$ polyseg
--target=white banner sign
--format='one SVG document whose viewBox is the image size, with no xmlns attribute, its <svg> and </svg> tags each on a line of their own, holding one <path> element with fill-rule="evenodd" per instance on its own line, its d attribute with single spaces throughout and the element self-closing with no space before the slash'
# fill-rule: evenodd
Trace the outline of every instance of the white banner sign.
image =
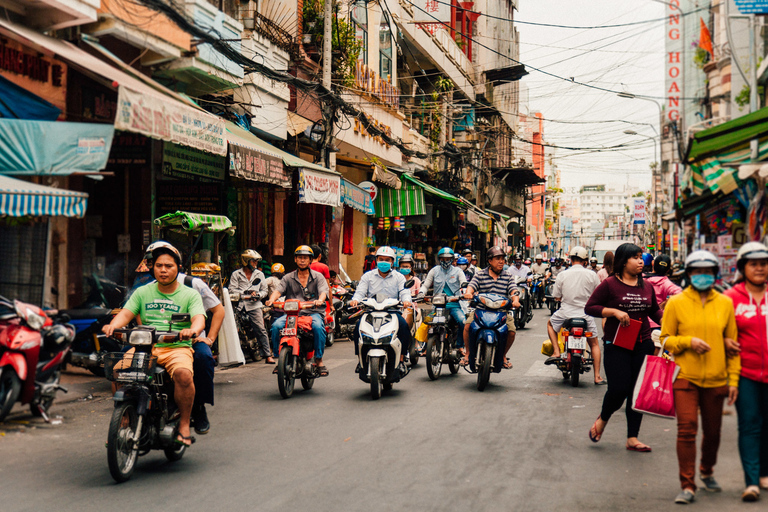
<svg viewBox="0 0 768 512">
<path fill-rule="evenodd" d="M 413 17 L 414 21 L 424 23 L 438 23 L 442 22 L 449 25 L 451 21 L 451 7 L 450 2 L 443 0 L 412 0 L 413 12 Z"/>
<path fill-rule="evenodd" d="M 341 180 L 339 176 L 301 169 L 299 177 L 299 202 L 319 204 L 333 206 L 340 206 Z"/>
<path fill-rule="evenodd" d="M 634 209 L 633 224 L 646 224 L 646 200 L 643 198 L 634 198 Z"/>
<path fill-rule="evenodd" d="M 137 133 L 156 139 L 173 142 L 223 156 L 227 154 L 227 142 L 225 138 L 225 124 L 224 119 L 187 106 L 169 97 L 156 96 L 137 92 L 120 85 L 118 92 L 118 106 L 115 121 L 115 129 Z"/>
</svg>

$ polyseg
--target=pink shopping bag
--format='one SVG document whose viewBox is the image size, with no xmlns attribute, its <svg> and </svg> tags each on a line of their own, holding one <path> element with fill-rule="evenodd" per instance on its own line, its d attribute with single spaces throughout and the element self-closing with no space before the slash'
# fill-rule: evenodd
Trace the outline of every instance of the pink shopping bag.
<svg viewBox="0 0 768 512">
<path fill-rule="evenodd" d="M 675 408 L 673 384 L 680 370 L 679 366 L 673 361 L 660 357 L 648 355 L 645 359 L 636 382 L 633 395 L 632 408 L 639 412 L 669 419 L 675 419 Z"/>
</svg>

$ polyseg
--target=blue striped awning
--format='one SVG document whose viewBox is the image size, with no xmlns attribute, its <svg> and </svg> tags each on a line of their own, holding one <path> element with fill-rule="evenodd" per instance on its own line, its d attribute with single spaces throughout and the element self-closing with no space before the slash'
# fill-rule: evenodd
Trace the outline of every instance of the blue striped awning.
<svg viewBox="0 0 768 512">
<path fill-rule="evenodd" d="M 85 214 L 87 206 L 88 193 L 70 191 L 41 185 L 12 178 L 4 175 L 0 175 L 0 216 L 22 217 L 27 216 L 61 216 L 82 218 Z"/>
</svg>

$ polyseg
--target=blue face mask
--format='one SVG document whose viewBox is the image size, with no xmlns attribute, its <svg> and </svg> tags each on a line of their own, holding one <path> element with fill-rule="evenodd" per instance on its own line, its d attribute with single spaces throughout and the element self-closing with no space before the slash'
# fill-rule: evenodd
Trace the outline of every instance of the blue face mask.
<svg viewBox="0 0 768 512">
<path fill-rule="evenodd" d="M 694 289 L 698 291 L 705 291 L 711 289 L 715 282 L 715 276 L 711 274 L 698 274 L 691 276 L 691 283 Z"/>
<path fill-rule="evenodd" d="M 401 274 L 405 275 L 409 275 L 411 273 L 411 269 L 409 268 L 400 268 L 399 270 Z"/>
<path fill-rule="evenodd" d="M 377 264 L 377 268 L 380 272 L 384 273 L 388 273 L 391 269 L 392 265 L 390 262 L 384 261 L 378 261 Z"/>
</svg>

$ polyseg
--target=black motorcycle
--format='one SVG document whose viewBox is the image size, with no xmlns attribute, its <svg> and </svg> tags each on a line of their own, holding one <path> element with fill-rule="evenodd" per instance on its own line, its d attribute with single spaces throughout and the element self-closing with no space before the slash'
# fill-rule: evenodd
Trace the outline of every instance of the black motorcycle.
<svg viewBox="0 0 768 512">
<path fill-rule="evenodd" d="M 113 353 L 105 356 L 105 371 L 107 379 L 123 386 L 114 395 L 114 409 L 109 426 L 106 446 L 110 474 L 119 483 L 130 479 L 134 470 L 138 456 L 144 455 L 155 449 L 164 451 L 166 458 L 170 461 L 180 461 L 186 450 L 186 445 L 176 443 L 180 416 L 174 397 L 174 385 L 165 369 L 157 365 L 157 358 L 151 354 L 154 344 L 160 342 L 168 343 L 180 340 L 179 333 L 170 331 L 173 323 L 189 322 L 189 314 L 174 314 L 168 332 L 161 332 L 150 326 L 139 326 L 133 329 L 116 329 L 112 337 L 135 348 L 133 353 Z"/>
<path fill-rule="evenodd" d="M 546 281 L 545 288 L 545 300 L 549 309 L 551 315 L 555 313 L 559 309 L 560 305 L 559 301 L 555 300 L 553 293 L 554 293 L 554 280 L 555 279 L 551 278 Z"/>
<path fill-rule="evenodd" d="M 456 374 L 460 368 L 461 357 L 458 352 L 457 341 L 457 330 L 464 327 L 457 325 L 447 313 L 446 306 L 448 302 L 457 302 L 461 297 L 448 297 L 444 294 L 438 294 L 431 299 L 433 310 L 424 321 L 430 325 L 426 345 L 426 363 L 428 375 L 431 380 L 437 380 L 440 376 L 443 363 L 447 363 L 452 374 Z"/>
<path fill-rule="evenodd" d="M 533 313 L 531 295 L 527 287 L 525 285 L 528 279 L 519 277 L 515 277 L 515 285 L 514 289 L 517 291 L 520 307 L 514 310 L 515 325 L 517 329 L 522 329 L 529 322 L 533 319 Z"/>
<path fill-rule="evenodd" d="M 259 346 L 251 344 L 251 340 L 256 340 L 256 331 L 252 324 L 244 305 L 245 302 L 259 300 L 249 295 L 255 290 L 250 289 L 245 291 L 242 295 L 238 293 L 230 293 L 230 301 L 232 302 L 239 340 L 243 354 L 254 362 L 261 360 L 258 347 Z M 265 317 L 265 329 L 267 325 L 267 320 Z M 267 330 L 268 334 L 271 331 Z"/>
</svg>

